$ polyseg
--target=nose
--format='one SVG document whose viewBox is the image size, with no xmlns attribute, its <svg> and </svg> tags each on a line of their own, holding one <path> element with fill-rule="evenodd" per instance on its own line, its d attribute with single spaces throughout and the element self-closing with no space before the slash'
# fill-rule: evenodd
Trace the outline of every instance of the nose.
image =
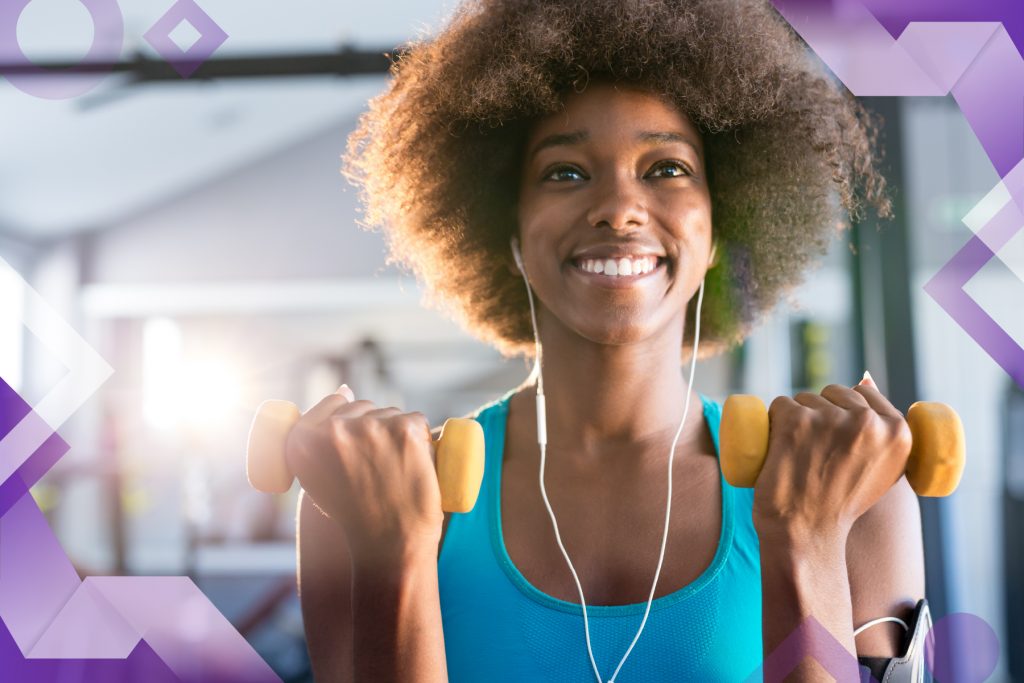
<svg viewBox="0 0 1024 683">
<path fill-rule="evenodd" d="M 587 213 L 587 221 L 594 227 L 608 226 L 617 231 L 647 224 L 648 213 L 643 195 L 639 188 L 635 187 L 635 182 L 627 178 L 610 178 L 607 182 L 594 187 L 595 195 L 593 204 Z"/>
</svg>

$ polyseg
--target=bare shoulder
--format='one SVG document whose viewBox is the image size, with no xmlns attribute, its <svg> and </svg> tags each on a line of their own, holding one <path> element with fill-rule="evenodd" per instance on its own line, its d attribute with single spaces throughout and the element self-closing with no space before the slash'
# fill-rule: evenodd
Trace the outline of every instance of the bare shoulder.
<svg viewBox="0 0 1024 683">
<path fill-rule="evenodd" d="M 919 503 L 915 494 L 904 476 L 871 508 L 854 523 L 847 542 L 847 560 L 853 612 L 854 627 L 883 616 L 896 616 L 906 621 L 910 618 L 917 601 L 925 597 L 924 556 Z M 903 628 L 890 621 L 869 628 L 855 638 L 859 656 L 893 657 L 902 653 L 896 652 L 903 635 Z"/>
</svg>

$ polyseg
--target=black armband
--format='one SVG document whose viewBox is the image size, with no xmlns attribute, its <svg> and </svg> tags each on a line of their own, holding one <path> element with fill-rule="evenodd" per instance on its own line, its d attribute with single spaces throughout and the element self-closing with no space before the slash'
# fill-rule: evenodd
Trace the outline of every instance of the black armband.
<svg viewBox="0 0 1024 683">
<path fill-rule="evenodd" d="M 927 600 L 922 598 L 916 605 L 909 628 L 905 633 L 899 650 L 903 655 L 895 658 L 873 657 L 858 657 L 862 683 L 870 683 L 874 680 L 878 683 L 921 683 L 932 680 L 925 668 L 925 638 L 933 626 Z"/>
</svg>

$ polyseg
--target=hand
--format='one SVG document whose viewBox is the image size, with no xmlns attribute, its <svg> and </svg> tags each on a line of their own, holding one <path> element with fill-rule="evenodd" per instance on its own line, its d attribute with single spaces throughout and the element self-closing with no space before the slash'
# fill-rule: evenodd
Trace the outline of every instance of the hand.
<svg viewBox="0 0 1024 683">
<path fill-rule="evenodd" d="M 844 540 L 855 520 L 874 505 L 903 475 L 912 445 L 911 431 L 903 416 L 878 390 L 868 374 L 864 380 L 852 389 L 839 385 L 828 385 L 819 395 L 807 392 L 799 393 L 793 399 L 779 396 L 769 407 L 770 433 L 767 457 L 755 487 L 753 521 L 760 538 L 794 538 L 810 540 L 838 535 Z"/>
<path fill-rule="evenodd" d="M 426 550 L 436 556 L 443 520 L 440 491 L 436 473 L 430 428 L 425 416 L 420 412 L 404 413 L 394 407 L 377 409 L 371 401 L 357 400 L 346 384 L 335 393 L 326 397 L 302 416 L 288 434 L 285 457 L 291 470 L 318 507 L 344 529 L 354 563 L 388 562 L 401 559 L 413 551 Z"/>
</svg>

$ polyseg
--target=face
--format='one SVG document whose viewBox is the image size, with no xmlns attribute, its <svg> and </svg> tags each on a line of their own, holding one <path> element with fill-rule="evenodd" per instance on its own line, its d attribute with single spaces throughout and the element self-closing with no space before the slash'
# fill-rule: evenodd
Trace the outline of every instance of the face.
<svg viewBox="0 0 1024 683">
<path fill-rule="evenodd" d="M 697 130 L 684 113 L 654 94 L 629 86 L 591 83 L 584 92 L 567 95 L 564 110 L 537 122 L 529 136 L 521 173 L 518 209 L 519 239 L 525 267 L 540 307 L 578 334 L 599 343 L 624 344 L 674 329 L 681 336 L 686 305 L 697 290 L 709 264 L 712 233 L 710 194 L 705 175 L 703 145 Z"/>
</svg>

